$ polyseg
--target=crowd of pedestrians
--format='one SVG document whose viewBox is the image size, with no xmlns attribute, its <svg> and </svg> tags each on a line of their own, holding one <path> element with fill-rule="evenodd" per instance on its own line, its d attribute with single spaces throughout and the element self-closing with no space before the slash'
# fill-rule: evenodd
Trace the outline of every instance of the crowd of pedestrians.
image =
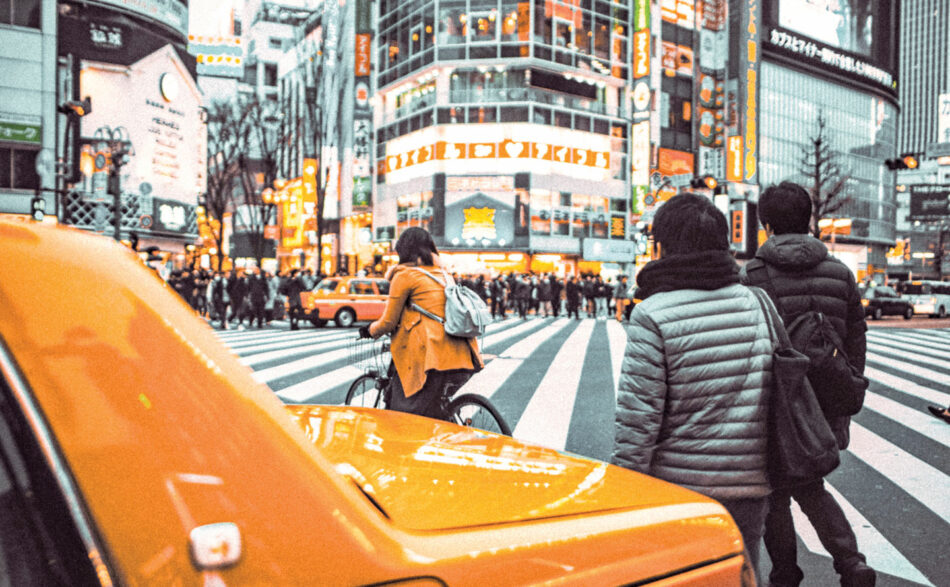
<svg viewBox="0 0 950 587">
<path fill-rule="evenodd" d="M 473 290 L 489 305 L 493 317 L 504 318 L 509 312 L 525 319 L 530 315 L 545 317 L 565 316 L 580 319 L 582 314 L 589 318 L 604 320 L 613 317 L 620 321 L 628 319 L 634 304 L 636 289 L 624 275 L 614 280 L 610 278 L 604 279 L 599 275 L 584 274 L 578 277 L 572 275 L 562 278 L 553 273 L 536 274 L 508 272 L 495 277 L 454 275 L 456 282 Z"/>
<path fill-rule="evenodd" d="M 274 320 L 282 319 L 287 313 L 292 329 L 298 329 L 298 323 L 301 318 L 301 307 L 300 293 L 312 289 L 321 278 L 308 269 L 274 273 L 253 267 L 248 269 L 237 269 L 226 272 L 215 272 L 204 270 L 178 270 L 171 273 L 168 280 L 169 285 L 200 315 L 204 317 L 213 325 L 217 322 L 223 330 L 232 326 L 242 327 L 246 321 L 248 327 L 255 325 L 259 328 Z"/>
</svg>

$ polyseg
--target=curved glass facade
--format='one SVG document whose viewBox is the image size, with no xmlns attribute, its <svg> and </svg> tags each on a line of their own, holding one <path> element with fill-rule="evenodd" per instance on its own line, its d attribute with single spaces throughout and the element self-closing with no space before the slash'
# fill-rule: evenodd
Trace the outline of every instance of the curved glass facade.
<svg viewBox="0 0 950 587">
<path fill-rule="evenodd" d="M 897 204 L 894 195 L 894 174 L 884 166 L 884 160 L 895 153 L 897 126 L 897 110 L 895 105 L 870 94 L 766 61 L 762 63 L 760 79 L 761 114 L 759 174 L 763 188 L 787 179 L 801 183 L 807 187 L 809 183 L 802 172 L 805 149 L 810 146 L 810 138 L 817 135 L 817 119 L 821 113 L 827 123 L 826 133 L 843 175 L 852 175 L 847 190 L 850 200 L 833 215 L 853 219 L 851 239 L 879 245 L 893 246 Z M 868 262 L 884 264 L 881 247 L 874 247 Z"/>
</svg>

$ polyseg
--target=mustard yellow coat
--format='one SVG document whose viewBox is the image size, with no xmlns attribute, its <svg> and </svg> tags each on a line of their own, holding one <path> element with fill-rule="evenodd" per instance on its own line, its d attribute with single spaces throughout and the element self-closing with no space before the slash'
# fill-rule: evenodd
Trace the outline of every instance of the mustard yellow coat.
<svg viewBox="0 0 950 587">
<path fill-rule="evenodd" d="M 383 316 L 369 326 L 369 332 L 375 338 L 392 332 L 392 357 L 406 396 L 411 397 L 423 387 L 429 370 L 472 369 L 478 372 L 483 366 L 476 339 L 466 339 L 449 336 L 445 334 L 442 324 L 410 308 L 410 303 L 414 302 L 424 309 L 439 316 L 445 316 L 445 297 L 444 288 L 429 277 L 407 264 L 398 266 L 390 277 L 390 293 Z M 436 266 L 422 266 L 425 270 L 440 278 L 442 269 Z"/>
</svg>

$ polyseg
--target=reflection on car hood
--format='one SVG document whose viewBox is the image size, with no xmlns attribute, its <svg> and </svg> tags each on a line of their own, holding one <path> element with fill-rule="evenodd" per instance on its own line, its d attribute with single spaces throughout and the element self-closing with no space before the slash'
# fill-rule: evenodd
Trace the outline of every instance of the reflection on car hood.
<svg viewBox="0 0 950 587">
<path fill-rule="evenodd" d="M 526 444 L 508 437 L 407 414 L 361 408 L 293 405 L 287 409 L 317 448 L 335 463 L 338 472 L 352 479 L 394 524 L 408 530 L 440 530 L 582 514 L 591 512 L 710 501 L 694 492 L 602 462 Z"/>
</svg>

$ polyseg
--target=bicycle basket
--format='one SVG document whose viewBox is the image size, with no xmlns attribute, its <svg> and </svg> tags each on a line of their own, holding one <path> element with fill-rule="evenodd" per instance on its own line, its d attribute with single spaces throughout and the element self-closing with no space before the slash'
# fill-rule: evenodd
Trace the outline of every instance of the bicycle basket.
<svg viewBox="0 0 950 587">
<path fill-rule="evenodd" d="M 349 343 L 348 347 L 349 363 L 365 373 L 383 374 L 387 372 L 391 358 L 389 339 L 380 339 L 376 340 L 367 338 L 368 339 L 356 339 Z"/>
</svg>

